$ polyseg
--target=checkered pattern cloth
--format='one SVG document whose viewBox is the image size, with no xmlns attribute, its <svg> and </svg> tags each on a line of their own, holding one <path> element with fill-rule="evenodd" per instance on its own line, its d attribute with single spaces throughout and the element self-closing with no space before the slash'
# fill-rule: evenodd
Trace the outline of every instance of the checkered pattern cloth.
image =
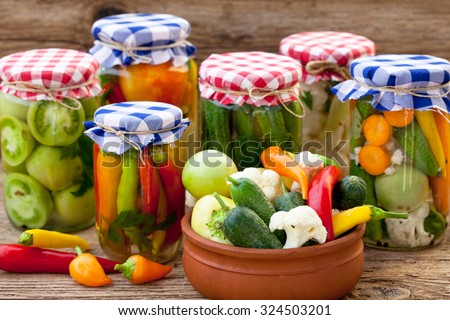
<svg viewBox="0 0 450 320">
<path fill-rule="evenodd" d="M 86 121 L 84 124 L 86 129 L 85 134 L 98 144 L 102 150 L 118 154 L 122 154 L 130 148 L 130 144 L 125 139 L 131 140 L 133 144 L 141 149 L 150 144 L 155 145 L 168 144 L 176 141 L 181 137 L 184 130 L 188 127 L 190 123 L 188 119 L 183 119 L 181 109 L 172 105 L 165 103 L 140 101 L 138 102 L 130 102 L 116 103 L 101 107 L 94 113 L 94 121 Z M 123 133 L 126 139 L 119 137 Z M 113 131 L 105 129 L 105 126 Z"/>
<path fill-rule="evenodd" d="M 450 112 L 450 62 L 444 59 L 426 55 L 414 55 L 401 54 L 397 55 L 381 55 L 356 59 L 351 63 L 350 70 L 353 80 L 346 80 L 331 89 L 341 101 L 352 99 L 358 99 L 367 95 L 373 95 L 372 106 L 376 109 L 386 111 L 390 110 L 394 111 L 403 108 L 411 108 L 422 110 L 433 108 L 438 108 L 446 112 Z"/>
<path fill-rule="evenodd" d="M 208 99 L 217 101 L 223 105 L 235 104 L 240 106 L 245 103 L 256 106 L 270 106 L 279 105 L 280 101 L 285 102 L 293 101 L 298 99 L 299 92 L 298 81 L 300 76 L 301 68 L 300 64 L 292 58 L 274 54 L 262 52 L 233 52 L 235 53 L 215 54 L 210 56 L 202 62 L 199 68 L 199 86 L 202 97 Z M 270 91 L 287 89 L 292 88 L 291 93 L 281 93 L 278 95 L 271 95 L 269 94 L 264 97 L 264 93 L 269 93 Z"/>
<path fill-rule="evenodd" d="M 90 53 L 97 59 L 104 68 L 110 68 L 118 65 L 125 66 L 141 63 L 149 63 L 156 65 L 164 63 L 171 60 L 174 66 L 180 66 L 185 64 L 196 52 L 196 48 L 190 43 L 186 41 L 191 31 L 191 27 L 188 21 L 179 17 L 167 14 L 148 14 L 138 13 L 136 14 L 123 14 L 106 17 L 96 21 L 93 25 L 91 31 L 94 38 L 94 46 L 90 49 Z"/>
<path fill-rule="evenodd" d="M 0 61 L 0 88 L 3 93 L 13 95 L 24 100 L 32 101 L 43 100 L 52 100 L 55 98 L 69 97 L 75 99 L 92 97 L 98 95 L 102 90 L 96 75 L 99 65 L 97 61 L 90 55 L 86 53 L 74 50 L 52 48 L 50 49 L 41 49 L 25 51 L 16 53 L 3 57 Z"/>
<path fill-rule="evenodd" d="M 375 55 L 375 43 L 367 38 L 362 36 L 344 32 L 322 31 L 315 32 L 305 32 L 291 35 L 281 40 L 279 50 L 280 54 L 292 57 L 300 62 L 303 65 L 301 82 L 308 84 L 323 80 L 343 81 L 342 77 L 338 73 L 327 71 L 323 72 L 316 75 L 310 74 L 304 69 L 309 61 L 327 61 L 335 63 L 340 66 L 347 66 L 353 60 L 360 57 Z"/>
</svg>

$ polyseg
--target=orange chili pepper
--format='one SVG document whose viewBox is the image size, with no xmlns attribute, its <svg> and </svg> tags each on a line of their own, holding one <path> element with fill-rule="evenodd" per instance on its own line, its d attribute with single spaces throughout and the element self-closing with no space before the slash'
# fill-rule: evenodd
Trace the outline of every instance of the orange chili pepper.
<svg viewBox="0 0 450 320">
<path fill-rule="evenodd" d="M 282 176 L 288 177 L 292 179 L 297 182 L 300 186 L 303 199 L 307 199 L 308 187 L 308 178 L 306 173 L 301 166 L 287 155 L 280 147 L 276 146 L 271 146 L 263 151 L 261 154 L 261 160 L 265 168 L 273 170 Z"/>
<path fill-rule="evenodd" d="M 112 281 L 105 273 L 104 269 L 96 258 L 96 257 L 89 253 L 83 253 L 78 246 L 75 249 L 78 256 L 72 260 L 69 266 L 69 272 L 72 278 L 79 283 L 91 287 L 96 287 L 108 285 L 112 283 Z"/>
<path fill-rule="evenodd" d="M 125 263 L 121 264 L 116 264 L 115 269 L 119 271 L 124 275 L 126 279 L 135 284 L 141 284 L 160 279 L 167 275 L 174 267 L 163 265 L 147 259 L 140 255 L 132 255 Z"/>
</svg>

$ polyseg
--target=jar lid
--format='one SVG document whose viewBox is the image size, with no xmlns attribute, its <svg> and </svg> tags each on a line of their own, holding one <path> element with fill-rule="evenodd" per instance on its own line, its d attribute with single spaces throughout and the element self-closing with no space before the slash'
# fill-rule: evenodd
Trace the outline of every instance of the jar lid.
<svg viewBox="0 0 450 320">
<path fill-rule="evenodd" d="M 97 61 L 90 55 L 81 51 L 66 49 L 51 48 L 49 49 L 38 49 L 25 51 L 16 53 L 3 57 L 0 61 L 0 88 L 3 93 L 12 95 L 22 99 L 30 101 L 47 100 L 62 100 L 62 98 L 78 99 L 83 98 L 89 98 L 98 95 L 102 90 L 96 75 L 99 65 Z"/>
<path fill-rule="evenodd" d="M 94 38 L 94 46 L 90 49 L 90 53 L 97 59 L 104 68 L 111 68 L 118 65 L 125 66 L 142 63 L 146 63 L 156 65 L 164 63 L 171 60 L 174 66 L 182 66 L 195 54 L 196 48 L 186 40 L 191 31 L 191 27 L 188 21 L 182 18 L 168 14 L 154 14 L 132 13 L 109 16 L 96 21 L 93 25 L 91 31 Z"/>
<path fill-rule="evenodd" d="M 235 104 L 240 106 L 245 103 L 256 106 L 271 106 L 278 105 L 282 102 L 286 102 L 298 100 L 299 90 L 298 82 L 301 71 L 301 67 L 299 63 L 292 58 L 270 53 L 260 52 L 232 52 L 234 53 L 215 54 L 211 55 L 205 60 L 201 64 L 199 68 L 199 87 L 201 95 L 204 98 L 218 101 L 220 104 L 225 105 Z"/>
<path fill-rule="evenodd" d="M 140 150 L 150 144 L 155 145 L 168 144 L 177 141 L 181 136 L 183 132 L 190 124 L 189 120 L 182 118 L 183 114 L 181 109 L 170 104 L 157 102 L 140 101 L 136 102 L 125 102 L 112 104 L 100 107 L 94 114 L 94 120 L 84 122 L 86 130 L 85 134 L 98 144 L 101 149 L 107 152 L 112 152 L 118 154 L 122 154 L 131 147 Z"/>
<path fill-rule="evenodd" d="M 316 31 L 314 32 L 305 32 L 291 35 L 281 40 L 279 51 L 283 55 L 289 56 L 299 61 L 302 65 L 302 76 L 301 81 L 308 84 L 323 80 L 328 81 L 342 81 L 348 79 L 348 66 L 351 61 L 357 58 L 367 56 L 371 56 L 375 54 L 375 43 L 367 38 L 362 36 L 344 32 L 322 31 Z"/>
<path fill-rule="evenodd" d="M 384 111 L 394 111 L 404 108 L 425 109 L 437 108 L 448 113 L 450 109 L 450 62 L 444 59 L 427 55 L 391 54 L 356 59 L 351 63 L 350 70 L 353 80 L 346 80 L 331 89 L 341 101 L 352 99 L 358 99 L 367 95 L 373 95 L 372 106 L 376 109 Z"/>
</svg>

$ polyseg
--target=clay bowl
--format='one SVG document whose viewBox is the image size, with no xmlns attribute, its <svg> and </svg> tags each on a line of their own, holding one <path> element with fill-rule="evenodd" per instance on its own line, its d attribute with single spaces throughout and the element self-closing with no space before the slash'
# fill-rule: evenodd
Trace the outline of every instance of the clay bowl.
<svg viewBox="0 0 450 320">
<path fill-rule="evenodd" d="M 363 243 L 362 238 L 365 227 L 363 223 L 344 236 L 324 244 L 294 249 L 257 249 L 234 247 L 214 242 L 204 238 L 193 231 L 190 225 L 191 213 L 187 213 L 182 220 L 182 228 L 184 235 L 183 264 L 184 271 L 189 282 L 202 295 L 210 299 L 272 300 L 277 299 L 287 300 L 300 299 L 310 300 L 315 299 L 325 300 L 342 298 L 354 288 L 363 272 L 364 262 Z"/>
</svg>

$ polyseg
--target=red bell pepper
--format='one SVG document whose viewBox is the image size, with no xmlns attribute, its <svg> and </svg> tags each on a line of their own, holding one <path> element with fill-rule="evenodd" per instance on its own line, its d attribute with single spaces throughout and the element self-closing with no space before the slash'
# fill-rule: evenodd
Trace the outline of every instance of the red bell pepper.
<svg viewBox="0 0 450 320">
<path fill-rule="evenodd" d="M 72 260 L 78 257 L 76 253 L 47 249 L 36 247 L 32 247 L 15 244 L 7 244 L 3 245 L 0 245 L 0 270 L 15 273 L 50 273 L 69 274 L 69 266 Z M 106 273 L 118 272 L 114 268 L 117 262 L 100 257 L 96 257 Z"/>
<path fill-rule="evenodd" d="M 142 211 L 147 214 L 152 214 L 156 221 L 159 200 L 160 194 L 160 190 L 158 181 L 159 179 L 157 170 L 149 154 L 149 149 L 147 146 L 143 151 L 143 157 L 144 163 L 140 165 L 139 170 L 141 188 L 142 202 Z"/>
<path fill-rule="evenodd" d="M 323 226 L 327 229 L 327 236 L 326 241 L 330 241 L 334 239 L 334 233 L 332 219 L 332 196 L 333 188 L 338 181 L 342 179 L 343 175 L 340 169 L 335 166 L 327 166 L 319 171 L 312 179 L 309 185 L 309 188 L 307 200 L 307 204 L 317 212 L 322 221 Z"/>
</svg>

